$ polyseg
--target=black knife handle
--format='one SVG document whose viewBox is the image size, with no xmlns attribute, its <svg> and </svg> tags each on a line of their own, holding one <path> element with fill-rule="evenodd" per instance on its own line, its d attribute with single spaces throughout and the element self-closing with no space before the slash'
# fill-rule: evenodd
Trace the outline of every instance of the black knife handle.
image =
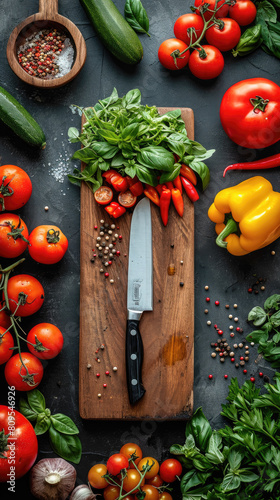
<svg viewBox="0 0 280 500">
<path fill-rule="evenodd" d="M 129 399 L 131 404 L 135 404 L 139 399 L 141 399 L 146 391 L 142 383 L 142 378 L 141 371 L 142 373 L 143 353 L 143 345 L 141 335 L 139 329 L 139 320 L 133 320 L 127 319 L 126 340 L 126 366 L 127 380 Z"/>
</svg>

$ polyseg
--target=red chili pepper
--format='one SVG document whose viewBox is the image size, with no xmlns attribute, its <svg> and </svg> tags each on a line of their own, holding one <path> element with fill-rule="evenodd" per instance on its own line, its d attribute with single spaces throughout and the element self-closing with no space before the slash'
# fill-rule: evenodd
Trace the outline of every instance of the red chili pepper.
<svg viewBox="0 0 280 500">
<path fill-rule="evenodd" d="M 171 191 L 172 199 L 174 206 L 177 212 L 180 216 L 181 217 L 183 216 L 184 208 L 184 204 L 182 195 L 179 190 L 180 189 L 174 188 Z"/>
<path fill-rule="evenodd" d="M 181 181 L 184 189 L 185 189 L 187 195 L 192 202 L 194 202 L 198 200 L 199 198 L 199 196 L 195 188 L 191 182 L 186 178 L 185 177 L 181 177 Z"/>
<path fill-rule="evenodd" d="M 105 209 L 109 215 L 115 218 L 117 218 L 124 214 L 126 211 L 125 207 L 121 206 L 119 203 L 115 202 L 111 202 L 111 204 L 105 207 Z"/>
<path fill-rule="evenodd" d="M 166 182 L 166 187 L 171 190 L 175 187 L 174 186 L 172 182 L 171 181 L 167 181 L 169 182 Z"/>
<path fill-rule="evenodd" d="M 225 177 L 226 172 L 230 170 L 239 170 L 268 169 L 280 166 L 280 155 L 279 153 L 269 157 L 251 162 L 233 164 L 228 166 L 224 171 L 223 173 L 223 177 Z"/>
<path fill-rule="evenodd" d="M 194 185 L 198 184 L 197 183 L 197 179 L 195 174 L 193 170 L 188 166 L 184 164 L 182 164 L 180 171 L 180 175 L 187 179 Z"/>
<path fill-rule="evenodd" d="M 144 194 L 154 203 L 158 206 L 160 206 L 160 198 L 158 192 L 154 187 L 147 184 L 145 184 Z"/>
<path fill-rule="evenodd" d="M 182 189 L 182 185 L 180 177 L 180 175 L 178 175 L 173 181 L 174 187 L 178 189 L 179 189 L 179 190 L 182 195 L 183 190 Z"/>
<path fill-rule="evenodd" d="M 137 197 L 142 195 L 144 190 L 144 188 L 142 182 L 138 180 L 139 181 L 137 181 L 129 187 L 129 189 L 133 195 Z"/>
<path fill-rule="evenodd" d="M 167 225 L 168 221 L 168 216 L 169 208 L 171 200 L 171 193 L 170 189 L 163 189 L 161 194 L 160 197 L 160 212 L 162 221 L 165 226 Z"/>
<path fill-rule="evenodd" d="M 163 188 L 163 185 L 159 184 L 154 188 L 157 190 L 157 191 L 160 196 Z"/>
</svg>

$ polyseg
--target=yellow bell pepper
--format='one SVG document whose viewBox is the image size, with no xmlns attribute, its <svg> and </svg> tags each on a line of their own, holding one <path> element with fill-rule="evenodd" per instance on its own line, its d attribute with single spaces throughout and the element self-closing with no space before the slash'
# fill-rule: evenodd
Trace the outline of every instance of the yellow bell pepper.
<svg viewBox="0 0 280 500">
<path fill-rule="evenodd" d="M 268 245 L 277 239 L 280 235 L 280 193 L 274 191 L 270 182 L 261 176 L 256 176 L 242 182 L 235 186 L 220 191 L 215 197 L 214 202 L 210 207 L 208 211 L 208 215 L 211 220 L 216 223 L 215 229 L 218 236 L 215 242 L 220 246 L 226 249 L 233 255 L 238 256 L 245 255 Z"/>
</svg>

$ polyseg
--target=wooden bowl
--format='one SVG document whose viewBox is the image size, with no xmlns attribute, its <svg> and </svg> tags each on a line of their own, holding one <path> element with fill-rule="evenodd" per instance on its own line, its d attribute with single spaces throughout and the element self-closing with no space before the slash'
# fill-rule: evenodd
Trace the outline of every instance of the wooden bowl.
<svg viewBox="0 0 280 500">
<path fill-rule="evenodd" d="M 85 41 L 81 33 L 75 24 L 65 17 L 58 14 L 58 0 L 39 0 L 39 12 L 30 16 L 16 26 L 9 38 L 7 46 L 7 57 L 10 67 L 19 78 L 28 84 L 42 88 L 57 88 L 70 82 L 80 71 L 85 63 L 86 55 L 86 46 Z M 69 37 L 74 49 L 74 62 L 69 72 L 63 76 L 50 79 L 45 79 L 30 75 L 22 68 L 17 58 L 17 52 L 19 47 L 33 34 L 47 28 L 56 28 Z"/>
</svg>

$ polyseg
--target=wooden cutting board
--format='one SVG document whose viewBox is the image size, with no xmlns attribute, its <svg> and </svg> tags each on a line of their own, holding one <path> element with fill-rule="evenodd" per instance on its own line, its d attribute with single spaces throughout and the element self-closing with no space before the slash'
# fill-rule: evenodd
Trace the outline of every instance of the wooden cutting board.
<svg viewBox="0 0 280 500">
<path fill-rule="evenodd" d="M 168 224 L 165 228 L 161 221 L 159 208 L 152 203 L 154 307 L 153 311 L 144 313 L 139 324 L 144 346 L 143 381 L 146 392 L 143 398 L 132 407 L 129 402 L 127 392 L 125 361 L 125 340 L 127 313 L 127 281 L 128 255 L 131 213 L 127 213 L 119 219 L 111 219 L 103 208 L 97 205 L 89 188 L 84 183 L 81 188 L 80 251 L 80 325 L 79 358 L 79 409 L 81 417 L 85 419 L 127 420 L 140 419 L 183 419 L 191 416 L 193 408 L 194 334 L 194 206 L 184 194 L 184 215 L 181 219 L 171 205 Z M 100 258 L 96 257 L 95 262 L 91 262 L 96 246 L 96 238 L 100 233 L 101 220 L 110 225 L 116 224 L 113 234 L 121 235 L 121 241 L 117 236 L 114 248 L 120 255 L 115 255 L 110 266 L 104 267 Z M 189 138 L 194 139 L 194 124 L 193 111 L 188 108 L 181 108 Z M 109 272 L 109 278 L 100 273 L 100 267 Z M 161 114 L 176 108 L 159 108 Z M 174 265 L 176 274 L 168 274 L 168 272 Z"/>
</svg>

